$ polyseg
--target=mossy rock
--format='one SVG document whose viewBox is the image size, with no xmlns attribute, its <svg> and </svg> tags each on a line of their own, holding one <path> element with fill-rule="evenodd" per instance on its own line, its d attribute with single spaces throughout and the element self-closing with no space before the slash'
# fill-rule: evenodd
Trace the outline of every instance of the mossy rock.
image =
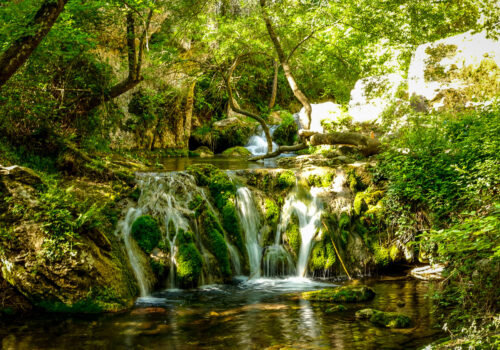
<svg viewBox="0 0 500 350">
<path fill-rule="evenodd" d="M 348 309 L 346 307 L 340 304 L 338 304 L 326 309 L 325 312 L 326 313 L 335 313 L 345 311 Z"/>
<path fill-rule="evenodd" d="M 204 237 L 208 248 L 211 252 L 216 258 L 219 263 L 219 267 L 221 272 L 223 276 L 227 277 L 231 275 L 231 271 L 229 257 L 228 249 L 223 235 L 223 230 L 216 217 L 211 211 L 207 210 L 204 215 L 203 224 L 204 233 L 205 233 Z"/>
<path fill-rule="evenodd" d="M 403 314 L 392 312 L 386 312 L 368 308 L 356 312 L 356 318 L 369 320 L 373 324 L 380 327 L 393 328 L 409 328 L 411 325 L 411 319 L 407 316 Z"/>
<path fill-rule="evenodd" d="M 300 249 L 302 243 L 302 239 L 299 227 L 299 220 L 296 214 L 292 214 L 290 222 L 289 222 L 285 232 L 285 236 L 287 243 L 295 257 L 298 257 Z"/>
<path fill-rule="evenodd" d="M 325 234 L 324 236 L 324 240 L 318 242 L 314 245 L 309 262 L 309 270 L 314 271 L 323 271 L 328 269 L 332 267 L 336 260 L 336 254 L 333 247 L 332 243 L 327 240 L 331 239 L 329 235 Z"/>
<path fill-rule="evenodd" d="M 237 147 L 232 147 L 222 152 L 222 155 L 229 157 L 249 157 L 252 155 L 250 151 L 244 147 L 240 146 L 235 146 Z"/>
<path fill-rule="evenodd" d="M 193 155 L 198 156 L 201 158 L 209 158 L 214 156 L 214 153 L 206 146 L 201 146 L 192 152 Z"/>
<path fill-rule="evenodd" d="M 145 216 L 141 216 L 135 220 L 132 226 L 132 235 L 133 237 L 144 252 L 149 253 L 158 245 L 161 236 L 161 232 L 158 224 L 156 220 L 152 217 L 148 215 L 143 215 Z"/>
<path fill-rule="evenodd" d="M 239 218 L 237 214 L 236 206 L 232 200 L 228 200 L 222 209 L 222 224 L 232 242 L 236 245 L 242 254 L 245 252 L 244 243 L 241 226 Z"/>
<path fill-rule="evenodd" d="M 372 300 L 375 296 L 375 292 L 370 288 L 366 286 L 345 286 L 337 288 L 330 288 L 317 291 L 306 292 L 302 293 L 302 298 L 313 301 L 328 302 L 333 302 L 337 303 L 339 302 L 348 303 L 363 302 Z"/>
<path fill-rule="evenodd" d="M 290 170 L 283 171 L 285 172 L 280 173 L 277 179 L 277 186 L 281 189 L 286 189 L 292 187 L 296 184 L 296 177 L 294 172 Z"/>
<path fill-rule="evenodd" d="M 268 224 L 274 229 L 277 227 L 280 215 L 280 210 L 278 206 L 273 200 L 269 199 L 266 198 L 264 202 L 265 208 L 265 219 Z"/>
<path fill-rule="evenodd" d="M 188 232 L 180 231 L 178 235 L 178 242 L 179 244 L 177 256 L 177 276 L 180 287 L 187 288 L 196 287 L 202 270 L 203 261 L 200 253 L 194 244 L 194 240 L 192 234 Z"/>
</svg>

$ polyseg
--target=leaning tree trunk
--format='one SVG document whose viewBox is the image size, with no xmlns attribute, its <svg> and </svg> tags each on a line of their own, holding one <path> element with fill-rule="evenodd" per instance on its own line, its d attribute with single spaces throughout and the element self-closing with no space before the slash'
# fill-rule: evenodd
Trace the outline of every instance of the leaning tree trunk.
<svg viewBox="0 0 500 350">
<path fill-rule="evenodd" d="M 33 33 L 27 34 L 15 40 L 0 57 L 0 88 L 4 85 L 17 70 L 23 65 L 50 30 L 63 10 L 68 0 L 45 0 L 35 15 L 33 20 L 28 27 L 33 29 Z"/>
<path fill-rule="evenodd" d="M 259 122 L 264 131 L 266 138 L 268 146 L 268 150 L 267 154 L 271 154 L 273 149 L 272 142 L 272 137 L 270 133 L 269 127 L 267 125 L 265 120 L 261 117 L 249 111 L 241 109 L 237 106 L 235 102 L 231 85 L 231 81 L 232 77 L 234 71 L 241 61 L 242 55 L 239 55 L 235 60 L 230 68 L 228 74 L 224 78 L 226 87 L 229 97 L 229 105 L 231 109 L 235 112 L 249 117 Z"/>
<path fill-rule="evenodd" d="M 306 95 L 302 92 L 298 86 L 294 77 L 286 55 L 285 55 L 278 36 L 274 29 L 271 19 L 267 11 L 266 4 L 266 0 L 260 0 L 260 4 L 262 11 L 262 15 L 266 25 L 267 30 L 277 54 L 281 65 L 283 69 L 285 76 L 294 95 L 297 99 L 303 106 L 305 110 L 308 122 L 308 124 L 304 129 L 309 129 L 311 124 L 311 120 L 312 108 L 310 103 Z"/>
<path fill-rule="evenodd" d="M 274 58 L 273 60 L 274 72 L 273 79 L 271 96 L 269 101 L 268 108 L 271 109 L 275 106 L 276 99 L 277 93 L 278 78 L 279 68 L 279 63 Z"/>
</svg>

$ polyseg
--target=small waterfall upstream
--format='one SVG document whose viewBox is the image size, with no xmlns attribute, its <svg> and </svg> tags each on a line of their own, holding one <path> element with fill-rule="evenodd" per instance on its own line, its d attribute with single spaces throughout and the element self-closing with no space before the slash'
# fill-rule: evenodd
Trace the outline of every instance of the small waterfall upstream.
<svg viewBox="0 0 500 350">
<path fill-rule="evenodd" d="M 268 146 L 266 137 L 264 132 L 260 126 L 259 129 L 259 134 L 251 136 L 245 148 L 249 150 L 254 156 L 262 155 L 266 154 L 268 150 Z M 269 126 L 270 132 L 272 136 L 274 132 L 278 126 Z M 276 151 L 278 149 L 278 145 L 273 142 L 273 151 Z"/>
<path fill-rule="evenodd" d="M 256 208 L 251 191 L 247 187 L 242 187 L 237 190 L 237 202 L 239 217 L 246 240 L 246 249 L 248 254 L 250 270 L 250 278 L 258 278 L 261 274 L 261 270 L 262 248 L 259 243 L 259 232 L 260 220 L 257 208 Z"/>
</svg>

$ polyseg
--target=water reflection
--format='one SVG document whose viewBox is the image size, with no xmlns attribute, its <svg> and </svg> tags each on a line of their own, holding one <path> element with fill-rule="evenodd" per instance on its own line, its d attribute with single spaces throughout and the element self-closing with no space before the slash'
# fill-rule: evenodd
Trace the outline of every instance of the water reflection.
<svg viewBox="0 0 500 350">
<path fill-rule="evenodd" d="M 62 315 L 39 315 L 28 320 L 0 320 L 0 343 L 3 349 L 91 349 L 95 348 L 140 349 L 276 349 L 283 347 L 314 349 L 414 349 L 430 342 L 441 335 L 432 327 L 433 321 L 429 313 L 430 303 L 425 297 L 428 284 L 411 280 L 393 281 L 366 281 L 375 289 L 377 296 L 372 302 L 361 304 L 347 304 L 348 311 L 337 313 L 326 313 L 327 305 L 297 299 L 292 292 L 323 288 L 325 284 L 296 278 L 284 280 L 262 279 L 246 281 L 233 285 L 214 285 L 191 291 L 167 291 L 156 293 L 149 304 L 144 303 L 126 314 L 112 315 L 70 317 Z M 354 318 L 355 311 L 365 307 L 374 307 L 382 310 L 403 312 L 413 318 L 416 327 L 408 330 L 392 330 L 373 327 L 365 321 L 359 321 Z M 406 303 L 403 307 L 397 307 L 398 301 Z M 154 300 L 161 301 L 154 305 Z"/>
</svg>

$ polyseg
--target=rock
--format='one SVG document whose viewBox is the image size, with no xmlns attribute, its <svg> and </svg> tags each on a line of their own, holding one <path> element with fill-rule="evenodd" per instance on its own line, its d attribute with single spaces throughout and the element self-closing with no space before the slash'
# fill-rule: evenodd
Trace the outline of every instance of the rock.
<svg viewBox="0 0 500 350">
<path fill-rule="evenodd" d="M 236 146 L 228 149 L 221 153 L 225 156 L 232 157 L 249 157 L 252 155 L 250 151 L 244 147 L 240 146 Z"/>
<path fill-rule="evenodd" d="M 347 303 L 362 302 L 372 300 L 375 296 L 375 292 L 370 288 L 366 286 L 360 285 L 362 286 L 345 286 L 337 288 L 330 288 L 317 291 L 305 292 L 300 295 L 304 299 L 313 301 L 330 302 L 342 302 Z"/>
<path fill-rule="evenodd" d="M 342 113 L 341 106 L 332 102 L 325 102 L 323 103 L 315 104 L 311 104 L 312 109 L 311 118 L 311 124 L 309 130 L 315 132 L 322 133 L 326 132 L 321 123 L 335 122 L 340 117 Z M 298 114 L 294 115 L 298 124 L 299 130 L 304 129 L 308 122 L 304 107 L 302 108 Z"/>
<path fill-rule="evenodd" d="M 408 74 L 408 94 L 415 99 L 414 104 L 419 111 L 428 107 L 433 109 L 450 108 L 460 108 L 484 104 L 493 99 L 498 92 L 499 87 L 498 78 L 500 62 L 500 45 L 499 41 L 487 38 L 485 32 L 475 33 L 467 32 L 430 43 L 423 44 L 416 49 L 410 64 Z"/>
<path fill-rule="evenodd" d="M 268 125 L 277 125 L 281 123 L 282 121 L 281 112 L 283 111 L 273 111 L 269 116 L 267 120 Z"/>
<path fill-rule="evenodd" d="M 200 158 L 209 158 L 214 156 L 214 153 L 206 146 L 199 146 L 194 152 L 194 153 L 199 155 Z"/>
<path fill-rule="evenodd" d="M 41 184 L 42 182 L 41 178 L 31 169 L 24 167 L 16 165 L 9 167 L 4 167 L 0 165 L 0 178 L 5 178 L 6 180 L 19 182 L 25 184 L 30 185 L 34 185 Z"/>
<path fill-rule="evenodd" d="M 351 93 L 351 98 L 349 104 L 348 113 L 352 118 L 352 122 L 356 123 L 377 122 L 382 113 L 394 98 L 399 87 L 404 81 L 401 75 L 396 73 L 386 75 L 367 77 L 357 81 Z"/>
<path fill-rule="evenodd" d="M 410 271 L 410 275 L 418 279 L 425 280 L 439 280 L 443 279 L 442 273 L 444 270 L 444 266 L 442 265 L 435 265 L 433 266 L 429 265 L 427 266 L 415 268 Z"/>
<path fill-rule="evenodd" d="M 393 328 L 409 328 L 411 325 L 411 319 L 407 316 L 403 314 L 392 312 L 386 312 L 368 308 L 356 312 L 356 318 L 369 320 L 373 324 L 380 327 Z"/>
<path fill-rule="evenodd" d="M 336 305 L 325 310 L 325 313 L 333 313 L 345 311 L 348 309 L 346 307 L 340 304 L 338 305 Z"/>
</svg>

